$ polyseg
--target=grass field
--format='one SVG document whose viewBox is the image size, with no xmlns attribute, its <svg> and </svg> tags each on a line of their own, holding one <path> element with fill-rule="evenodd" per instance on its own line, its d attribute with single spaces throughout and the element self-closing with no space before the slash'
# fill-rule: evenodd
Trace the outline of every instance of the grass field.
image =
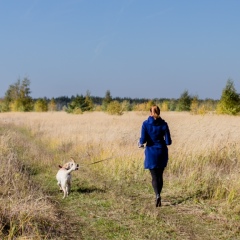
<svg viewBox="0 0 240 240">
<path fill-rule="evenodd" d="M 131 112 L 125 113 L 121 116 L 112 116 L 101 112 L 85 113 L 81 115 L 71 115 L 64 112 L 50 112 L 46 113 L 0 113 L 0 159 L 3 166 L 0 170 L 0 179 L 1 183 L 0 200 L 1 239 L 180 239 L 240 239 L 240 179 L 240 117 L 209 115 L 192 115 L 188 113 L 168 112 L 162 112 L 161 116 L 168 122 L 172 136 L 173 144 L 169 148 L 169 163 L 164 173 L 164 185 L 162 194 L 163 206 L 155 209 L 154 202 L 154 195 L 151 185 L 149 172 L 143 169 L 144 151 L 137 148 L 137 143 L 140 133 L 141 124 L 148 116 L 148 112 Z M 55 176 L 59 165 L 70 160 L 72 156 L 81 166 L 80 170 L 73 173 L 73 188 L 69 197 L 63 200 L 56 184 Z M 105 160 L 96 164 L 90 164 L 101 160 Z"/>
</svg>

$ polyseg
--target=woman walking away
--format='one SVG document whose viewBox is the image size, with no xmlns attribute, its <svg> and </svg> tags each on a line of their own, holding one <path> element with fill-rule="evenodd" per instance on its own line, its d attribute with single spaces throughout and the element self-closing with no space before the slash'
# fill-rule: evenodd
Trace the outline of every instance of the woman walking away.
<svg viewBox="0 0 240 240">
<path fill-rule="evenodd" d="M 150 109 L 150 115 L 147 120 L 143 122 L 141 130 L 141 136 L 137 146 L 140 148 L 144 148 L 144 144 L 146 143 L 145 153 L 144 168 L 149 169 L 151 174 L 152 180 L 152 186 L 156 195 L 156 207 L 161 207 L 161 196 L 160 196 L 163 185 L 163 173 L 168 161 L 168 150 L 167 145 L 171 145 L 172 141 L 168 125 L 160 116 L 160 108 L 154 105 Z"/>
</svg>

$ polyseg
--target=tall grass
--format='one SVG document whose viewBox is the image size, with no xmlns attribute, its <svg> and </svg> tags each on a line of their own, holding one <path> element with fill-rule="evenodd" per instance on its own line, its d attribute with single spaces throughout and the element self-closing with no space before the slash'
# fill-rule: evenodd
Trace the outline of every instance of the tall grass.
<svg viewBox="0 0 240 240">
<path fill-rule="evenodd" d="M 9 239 L 16 239 L 17 236 L 30 236 L 34 239 L 43 239 L 42 235 L 50 237 L 53 230 L 50 222 L 58 222 L 56 213 L 54 207 L 51 203 L 49 198 L 43 193 L 37 185 L 32 182 L 31 175 L 35 174 L 37 170 L 31 167 L 26 163 L 24 163 L 24 158 L 26 158 L 28 154 L 27 141 L 19 138 L 19 135 L 15 132 L 9 131 L 10 126 L 6 125 L 7 129 L 0 129 L 0 160 L 1 164 L 0 173 L 0 180 L 1 184 L 0 191 L 0 230 L 1 228 L 0 236 L 2 240 L 6 234 Z"/>
<path fill-rule="evenodd" d="M 168 122 L 173 140 L 173 144 L 169 148 L 169 163 L 164 175 L 165 180 L 162 198 L 176 204 L 190 199 L 203 204 L 207 203 L 218 206 L 217 211 L 230 217 L 237 217 L 240 211 L 238 203 L 240 199 L 239 171 L 240 151 L 240 117 L 209 115 L 201 116 L 175 112 L 162 112 L 162 117 Z M 43 164 L 52 165 L 57 165 L 65 162 L 68 157 L 73 156 L 83 167 L 91 167 L 101 177 L 118 181 L 124 183 L 134 182 L 140 184 L 148 185 L 151 192 L 149 175 L 143 168 L 144 151 L 137 148 L 137 141 L 140 135 L 141 124 L 148 116 L 148 112 L 129 112 L 119 116 L 108 115 L 101 112 L 85 113 L 81 115 L 71 115 L 64 112 L 54 112 L 50 113 L 0 113 L 0 123 L 11 123 L 29 130 L 34 138 L 46 142 L 48 146 L 54 153 L 54 157 L 46 157 Z M 10 152 L 4 154 L 4 159 L 10 159 Z M 90 164 L 101 160 L 105 160 L 98 164 Z M 11 151 L 3 146 L 4 151 Z"/>
</svg>

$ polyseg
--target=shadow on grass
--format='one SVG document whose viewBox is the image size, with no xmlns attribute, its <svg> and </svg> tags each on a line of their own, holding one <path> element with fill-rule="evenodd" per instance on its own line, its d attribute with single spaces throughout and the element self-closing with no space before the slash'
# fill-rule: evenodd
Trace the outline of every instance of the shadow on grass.
<svg viewBox="0 0 240 240">
<path fill-rule="evenodd" d="M 88 194 L 94 192 L 103 193 L 107 192 L 104 190 L 99 188 L 93 187 L 78 187 L 80 188 L 76 189 L 76 192 L 84 194 Z"/>
</svg>

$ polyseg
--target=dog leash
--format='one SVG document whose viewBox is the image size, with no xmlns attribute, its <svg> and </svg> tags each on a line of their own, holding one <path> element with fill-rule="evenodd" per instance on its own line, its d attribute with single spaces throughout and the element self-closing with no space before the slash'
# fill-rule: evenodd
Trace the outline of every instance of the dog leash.
<svg viewBox="0 0 240 240">
<path fill-rule="evenodd" d="M 91 165 L 99 163 L 105 161 L 112 159 L 114 157 L 111 157 L 101 160 L 88 164 L 86 165 Z"/>
<path fill-rule="evenodd" d="M 108 157 L 110 158 L 103 159 L 92 163 L 86 164 L 78 164 L 82 167 L 83 167 L 95 164 L 105 161 L 112 159 L 114 158 L 112 157 Z"/>
</svg>

